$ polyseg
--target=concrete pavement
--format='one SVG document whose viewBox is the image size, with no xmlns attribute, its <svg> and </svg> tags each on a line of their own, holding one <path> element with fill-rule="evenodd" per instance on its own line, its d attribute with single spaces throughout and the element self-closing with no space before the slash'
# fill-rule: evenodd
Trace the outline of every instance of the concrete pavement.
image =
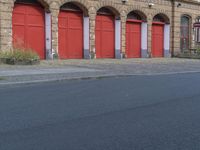
<svg viewBox="0 0 200 150">
<path fill-rule="evenodd" d="M 97 78 L 102 77 L 122 76 L 137 75 L 151 75 L 166 74 L 189 73 L 196 72 L 200 72 L 200 60 L 183 59 L 169 58 L 163 58 L 155 59 L 124 59 L 120 60 L 116 59 L 106 59 L 84 60 L 62 60 L 46 61 L 42 61 L 40 65 L 30 66 L 18 66 L 0 65 L 0 85 L 20 84 L 25 83 L 35 83 L 42 82 L 57 81 L 69 79 Z"/>
</svg>

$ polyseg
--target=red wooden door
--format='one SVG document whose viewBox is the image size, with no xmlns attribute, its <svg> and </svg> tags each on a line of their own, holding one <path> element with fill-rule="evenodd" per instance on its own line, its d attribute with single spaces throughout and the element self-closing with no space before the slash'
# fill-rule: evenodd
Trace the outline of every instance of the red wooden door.
<svg viewBox="0 0 200 150">
<path fill-rule="evenodd" d="M 115 56 L 115 28 L 114 17 L 109 15 L 97 15 L 96 20 L 96 34 L 95 32 L 96 38 L 96 57 L 99 58 L 114 58 Z"/>
<path fill-rule="evenodd" d="M 141 22 L 133 22 L 127 21 L 126 28 L 126 50 L 127 58 L 140 58 L 141 56 Z"/>
<path fill-rule="evenodd" d="M 14 47 L 20 48 L 31 49 L 36 52 L 37 52 L 41 59 L 44 59 L 45 57 L 45 17 L 44 10 L 41 6 L 34 4 L 15 4 L 13 12 L 12 24 L 13 30 L 13 43 Z"/>
<path fill-rule="evenodd" d="M 163 57 L 164 55 L 164 24 L 153 24 L 152 27 L 152 56 L 155 57 Z"/>
<path fill-rule="evenodd" d="M 59 55 L 61 59 L 82 59 L 83 57 L 83 14 L 80 12 L 67 11 L 63 11 L 61 10 L 59 14 L 59 19 L 58 23 L 59 29 L 58 34 L 59 34 L 58 38 L 59 48 Z"/>
</svg>

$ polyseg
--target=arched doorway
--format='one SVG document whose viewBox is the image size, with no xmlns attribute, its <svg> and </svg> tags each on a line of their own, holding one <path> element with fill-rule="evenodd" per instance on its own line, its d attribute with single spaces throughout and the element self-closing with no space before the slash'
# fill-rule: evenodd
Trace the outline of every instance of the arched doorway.
<svg viewBox="0 0 200 150">
<path fill-rule="evenodd" d="M 143 45 L 148 43 L 145 43 L 144 43 L 146 39 L 146 42 L 147 42 L 147 26 L 143 26 L 146 24 L 146 16 L 140 12 L 136 11 L 133 11 L 129 13 L 127 17 L 126 28 L 126 54 L 127 58 L 136 58 L 145 57 L 141 55 L 143 54 L 142 49 L 144 50 L 146 48 L 142 48 L 145 46 Z"/>
<path fill-rule="evenodd" d="M 25 49 L 29 49 L 34 51 L 37 52 L 41 59 L 45 59 L 45 12 L 43 6 L 35 0 L 17 0 L 14 5 L 13 12 L 12 20 L 13 40 L 13 46 L 16 48 Z"/>
<path fill-rule="evenodd" d="M 162 57 L 166 56 L 170 53 L 169 50 L 169 39 L 170 31 L 169 24 L 169 20 L 166 16 L 162 14 L 158 14 L 153 18 L 152 31 L 152 57 Z"/>
<path fill-rule="evenodd" d="M 84 14 L 82 10 L 79 6 L 74 3 L 67 3 L 62 6 L 61 6 L 59 15 L 58 20 L 58 33 L 59 57 L 62 59 L 82 59 L 84 56 L 84 31 L 83 26 L 84 28 L 84 22 L 83 20 Z"/>
<path fill-rule="evenodd" d="M 180 41 L 180 46 L 182 53 L 183 51 L 187 51 L 189 50 L 189 46 L 190 40 L 189 40 L 190 38 L 189 37 L 190 33 L 189 35 L 190 31 L 189 29 L 190 27 L 190 20 L 189 16 L 184 15 L 182 16 L 181 17 L 181 24 L 180 28 L 181 32 Z"/>
<path fill-rule="evenodd" d="M 99 9 L 97 13 L 96 20 L 95 39 L 96 39 L 95 43 L 96 47 L 96 57 L 99 58 L 115 58 L 115 16 L 113 12 L 109 9 L 105 7 L 104 7 L 100 9 Z"/>
</svg>

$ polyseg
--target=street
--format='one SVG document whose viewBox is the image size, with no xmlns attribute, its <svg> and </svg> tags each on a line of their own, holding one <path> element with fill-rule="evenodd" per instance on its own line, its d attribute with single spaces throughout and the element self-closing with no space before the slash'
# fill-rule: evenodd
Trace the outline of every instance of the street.
<svg viewBox="0 0 200 150">
<path fill-rule="evenodd" d="M 121 77 L 99 78 L 87 80 L 72 80 L 56 82 L 8 86 L 0 87 L 0 150 L 200 150 L 200 73 L 186 73 L 184 74 L 158 75 L 140 75 Z"/>
</svg>

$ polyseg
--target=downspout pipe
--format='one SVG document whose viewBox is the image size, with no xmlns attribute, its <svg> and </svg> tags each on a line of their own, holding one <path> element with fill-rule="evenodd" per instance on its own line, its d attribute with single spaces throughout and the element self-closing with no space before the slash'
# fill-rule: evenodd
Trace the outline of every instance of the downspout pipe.
<svg viewBox="0 0 200 150">
<path fill-rule="evenodd" d="M 175 6 L 176 8 L 175 3 L 176 0 L 171 0 L 172 4 L 172 47 L 171 56 L 174 57 L 174 55 L 175 47 L 174 49 L 175 43 L 174 44 L 175 41 L 175 8 L 176 10 Z"/>
</svg>

